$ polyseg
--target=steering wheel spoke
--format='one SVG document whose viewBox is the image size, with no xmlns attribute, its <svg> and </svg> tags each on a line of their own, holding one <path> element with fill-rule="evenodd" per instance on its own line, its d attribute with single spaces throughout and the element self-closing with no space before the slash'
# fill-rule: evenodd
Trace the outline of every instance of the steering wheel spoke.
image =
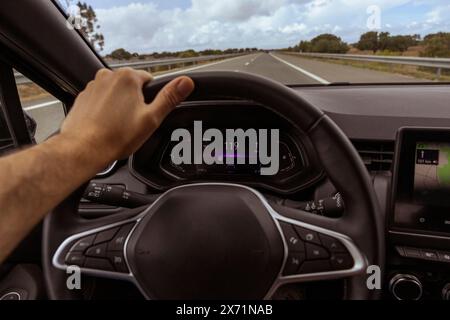
<svg viewBox="0 0 450 320">
<path fill-rule="evenodd" d="M 285 248 L 285 258 L 280 275 L 265 298 L 271 298 L 278 288 L 283 285 L 291 283 L 309 282 L 319 280 L 328 280 L 346 278 L 364 273 L 367 265 L 367 260 L 350 237 L 339 232 L 339 226 L 342 221 L 313 215 L 310 213 L 290 209 L 290 217 L 281 214 L 280 206 L 276 212 L 273 207 L 271 214 L 278 223 L 282 235 Z"/>
<path fill-rule="evenodd" d="M 134 281 L 134 277 L 130 270 L 127 260 L 126 253 L 126 246 L 129 236 L 139 220 L 140 216 L 111 224 L 78 233 L 69 237 L 59 246 L 54 255 L 52 263 L 58 269 L 65 270 L 69 267 L 75 266 L 80 268 L 83 274 L 113 279 Z"/>
</svg>

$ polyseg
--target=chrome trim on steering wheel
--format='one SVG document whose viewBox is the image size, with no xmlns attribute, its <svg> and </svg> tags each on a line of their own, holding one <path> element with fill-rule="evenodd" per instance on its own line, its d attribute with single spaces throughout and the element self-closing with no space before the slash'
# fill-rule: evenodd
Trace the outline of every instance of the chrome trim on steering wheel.
<svg viewBox="0 0 450 320">
<path fill-rule="evenodd" d="M 146 298 L 149 299 L 133 274 L 130 268 L 127 253 L 127 249 L 129 240 L 138 225 L 144 216 L 166 195 L 174 190 L 185 188 L 192 186 L 229 186 L 243 188 L 255 194 L 269 212 L 275 223 L 282 239 L 284 248 L 284 256 L 280 271 L 272 286 L 263 299 L 270 299 L 280 286 L 290 283 L 297 283 L 318 280 L 336 279 L 348 277 L 363 273 L 367 265 L 367 260 L 350 238 L 345 235 L 320 227 L 292 219 L 281 215 L 273 209 L 265 198 L 261 193 L 254 189 L 243 185 L 227 183 L 195 183 L 176 187 L 164 193 L 153 203 L 145 210 L 134 218 L 97 228 L 77 234 L 73 235 L 65 240 L 58 248 L 53 257 L 52 262 L 55 268 L 65 271 L 68 267 L 65 263 L 62 254 L 68 251 L 68 247 L 81 238 L 109 229 L 131 223 L 135 224 L 129 233 L 124 244 L 123 254 L 129 273 L 127 274 L 116 272 L 98 270 L 81 267 L 82 273 L 88 275 L 120 280 L 126 280 L 134 283 Z M 318 232 L 340 240 L 350 254 L 354 262 L 353 267 L 349 269 L 332 271 L 284 276 L 282 274 L 288 258 L 288 247 L 283 233 L 281 229 L 280 222 L 284 222 Z"/>
</svg>

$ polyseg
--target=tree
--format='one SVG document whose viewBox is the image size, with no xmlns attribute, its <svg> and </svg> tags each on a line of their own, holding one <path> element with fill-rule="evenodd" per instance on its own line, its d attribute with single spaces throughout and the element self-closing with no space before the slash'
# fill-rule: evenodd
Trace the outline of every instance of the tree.
<svg viewBox="0 0 450 320">
<path fill-rule="evenodd" d="M 362 34 L 359 41 L 356 45 L 357 48 L 361 50 L 371 50 L 375 53 L 379 50 L 387 50 L 395 52 L 402 52 L 407 51 L 409 47 L 417 45 L 420 39 L 420 35 L 400 35 L 392 36 L 387 32 L 379 32 L 373 31 Z"/>
<path fill-rule="evenodd" d="M 347 44 L 343 42 L 340 38 L 332 34 L 321 34 L 311 40 L 311 51 L 319 53 L 346 53 L 349 48 Z"/>
<path fill-rule="evenodd" d="M 379 47 L 378 36 L 378 32 L 374 31 L 370 31 L 361 35 L 360 39 L 356 46 L 359 50 L 370 50 L 374 52 L 374 53 L 378 51 Z"/>
<path fill-rule="evenodd" d="M 312 51 L 311 42 L 307 41 L 301 41 L 299 45 L 298 46 L 299 51 L 304 52 L 310 52 Z"/>
<path fill-rule="evenodd" d="M 119 60 L 128 60 L 132 58 L 133 56 L 131 53 L 122 48 L 120 48 L 115 50 L 108 56 L 111 57 L 112 59 Z"/>
<path fill-rule="evenodd" d="M 439 32 L 441 33 L 427 35 L 424 39 L 423 43 L 425 47 L 425 49 L 422 55 L 426 57 L 450 57 L 450 33 Z"/>
<path fill-rule="evenodd" d="M 390 33 L 388 32 L 380 32 L 378 36 L 378 47 L 376 47 L 380 50 L 388 50 L 388 49 L 390 42 Z"/>
<path fill-rule="evenodd" d="M 84 36 L 90 43 L 93 47 L 100 51 L 102 51 L 104 47 L 105 43 L 103 34 L 97 31 L 101 28 L 100 27 L 96 14 L 93 8 L 89 5 L 84 2 L 78 2 L 77 5 L 80 10 L 80 14 L 85 23 L 82 24 L 80 30 Z"/>
<path fill-rule="evenodd" d="M 409 47 L 417 45 L 419 41 L 420 36 L 416 35 L 399 35 L 395 36 L 389 37 L 387 49 L 388 50 L 396 52 L 402 52 L 407 51 Z"/>
<path fill-rule="evenodd" d="M 346 53 L 349 49 L 348 45 L 344 42 L 338 37 L 332 34 L 322 34 L 309 41 L 301 41 L 298 45 L 293 48 L 294 51 L 308 52 L 323 53 Z"/>
<path fill-rule="evenodd" d="M 195 51 L 196 50 L 190 49 L 179 53 L 178 56 L 180 58 L 186 58 L 197 57 L 198 55 L 199 54 Z"/>
</svg>

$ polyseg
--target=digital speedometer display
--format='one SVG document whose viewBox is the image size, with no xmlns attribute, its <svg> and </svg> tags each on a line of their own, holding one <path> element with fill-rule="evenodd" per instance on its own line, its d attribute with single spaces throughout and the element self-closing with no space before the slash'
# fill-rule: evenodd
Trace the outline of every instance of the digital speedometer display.
<svg viewBox="0 0 450 320">
<path fill-rule="evenodd" d="M 162 191 L 185 184 L 208 182 L 216 182 L 235 183 L 268 190 L 282 194 L 291 194 L 307 188 L 323 178 L 323 169 L 311 142 L 305 133 L 299 130 L 288 121 L 268 109 L 250 102 L 215 102 L 212 107 L 209 102 L 199 102 L 183 105 L 173 111 L 152 136 L 130 159 L 130 173 L 153 189 Z"/>
<path fill-rule="evenodd" d="M 236 141 L 224 141 L 221 153 L 213 153 L 213 156 L 217 159 L 216 163 L 210 164 L 201 163 L 179 164 L 174 163 L 171 154 L 177 142 L 170 142 L 167 146 L 162 158 L 161 167 L 166 173 L 172 176 L 183 179 L 195 178 L 197 179 L 208 178 L 212 178 L 224 176 L 257 176 L 261 175 L 261 169 L 266 166 L 260 160 L 260 150 L 258 142 L 250 143 L 246 141 L 245 148 Z M 304 167 L 304 163 L 298 146 L 286 135 L 281 135 L 278 147 L 278 157 L 276 160 L 278 163 L 278 169 L 275 175 L 278 178 L 291 175 L 295 171 L 300 172 Z M 202 152 L 210 145 L 210 141 L 202 141 Z"/>
</svg>

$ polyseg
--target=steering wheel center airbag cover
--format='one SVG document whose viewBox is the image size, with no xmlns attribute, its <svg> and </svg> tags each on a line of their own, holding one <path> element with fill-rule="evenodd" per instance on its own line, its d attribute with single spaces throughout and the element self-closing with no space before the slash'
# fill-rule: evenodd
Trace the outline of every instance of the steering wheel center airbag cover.
<svg viewBox="0 0 450 320">
<path fill-rule="evenodd" d="M 272 285 L 280 270 L 284 254 L 283 242 L 274 220 L 256 195 L 248 190 L 230 185 L 194 185 L 175 189 L 165 194 L 140 222 L 130 239 L 127 252 L 133 273 L 143 289 L 151 299 L 256 299 L 263 298 Z"/>
</svg>

